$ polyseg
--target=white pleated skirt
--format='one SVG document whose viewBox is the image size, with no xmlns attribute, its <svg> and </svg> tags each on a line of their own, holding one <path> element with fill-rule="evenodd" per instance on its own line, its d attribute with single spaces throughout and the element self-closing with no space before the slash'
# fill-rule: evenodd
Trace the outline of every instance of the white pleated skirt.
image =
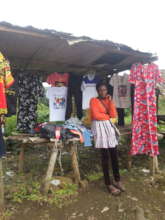
<svg viewBox="0 0 165 220">
<path fill-rule="evenodd" d="M 91 128 L 93 136 L 94 136 L 95 148 L 114 148 L 118 145 L 118 141 L 117 141 L 114 129 L 111 125 L 110 121 L 108 120 L 104 121 L 94 121 L 92 122 L 92 126 Z"/>
</svg>

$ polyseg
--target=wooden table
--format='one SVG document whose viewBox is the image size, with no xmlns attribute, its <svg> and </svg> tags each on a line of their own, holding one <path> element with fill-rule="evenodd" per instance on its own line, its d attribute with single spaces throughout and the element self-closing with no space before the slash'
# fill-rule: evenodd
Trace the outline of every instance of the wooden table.
<svg viewBox="0 0 165 220">
<path fill-rule="evenodd" d="M 49 189 L 50 183 L 51 178 L 52 178 L 57 159 L 58 154 L 60 149 L 64 148 L 65 144 L 69 145 L 69 150 L 71 154 L 73 172 L 74 174 L 75 181 L 77 184 L 81 184 L 81 178 L 80 174 L 78 161 L 77 156 L 77 146 L 79 142 L 78 138 L 69 139 L 67 142 L 63 143 L 61 140 L 40 138 L 38 137 L 30 137 L 29 135 L 23 134 L 18 134 L 20 135 L 15 135 L 4 138 L 7 140 L 17 141 L 20 145 L 20 150 L 18 162 L 18 171 L 23 174 L 24 169 L 25 149 L 29 146 L 27 145 L 36 146 L 41 146 L 41 144 L 46 144 L 46 146 L 51 147 L 51 153 L 50 157 L 46 174 L 44 180 L 43 189 L 45 193 L 47 193 Z"/>
</svg>

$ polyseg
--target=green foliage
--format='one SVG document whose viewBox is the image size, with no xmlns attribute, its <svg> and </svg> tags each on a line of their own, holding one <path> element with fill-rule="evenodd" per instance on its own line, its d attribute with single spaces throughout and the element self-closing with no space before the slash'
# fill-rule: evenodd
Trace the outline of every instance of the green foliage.
<svg viewBox="0 0 165 220">
<path fill-rule="evenodd" d="M 46 203 L 58 206 L 58 207 L 62 207 L 67 201 L 70 197 L 77 194 L 78 186 L 75 184 L 65 184 L 61 187 L 63 188 L 52 189 L 50 190 L 48 195 L 43 195 L 40 190 L 41 188 L 41 186 L 39 182 L 35 181 L 32 181 L 25 184 L 22 183 L 17 185 L 16 189 L 12 192 L 10 192 L 11 194 L 11 200 L 14 202 L 21 203 L 25 200 L 34 201 L 41 203 L 45 202 Z"/>
<path fill-rule="evenodd" d="M 160 115 L 165 115 L 165 97 L 164 96 L 160 96 L 159 101 L 159 111 L 158 111 Z"/>
<path fill-rule="evenodd" d="M 91 182 L 96 181 L 102 178 L 103 176 L 104 175 L 100 172 L 96 173 L 95 173 L 87 175 L 88 182 L 89 181 Z"/>
<path fill-rule="evenodd" d="M 5 135 L 7 136 L 11 135 L 11 133 L 16 131 L 17 118 L 15 115 L 7 118 L 6 117 L 5 131 Z"/>
<path fill-rule="evenodd" d="M 40 102 L 38 105 L 37 115 L 38 115 L 37 121 L 40 123 L 49 121 L 49 107 L 46 105 Z"/>
</svg>

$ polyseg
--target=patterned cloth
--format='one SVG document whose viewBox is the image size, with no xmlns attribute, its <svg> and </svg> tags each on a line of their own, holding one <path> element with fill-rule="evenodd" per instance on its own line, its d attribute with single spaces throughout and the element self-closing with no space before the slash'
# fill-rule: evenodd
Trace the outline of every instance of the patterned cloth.
<svg viewBox="0 0 165 220">
<path fill-rule="evenodd" d="M 32 129 L 33 129 L 36 124 L 37 118 L 37 110 L 38 98 L 43 96 L 44 94 L 44 89 L 42 85 L 42 82 L 38 74 L 24 73 L 20 73 L 18 79 L 18 89 L 19 87 L 18 94 L 18 106 L 17 125 L 17 129 L 22 132 L 28 132 Z"/>
<path fill-rule="evenodd" d="M 6 89 L 10 87 L 14 82 L 14 79 L 11 74 L 10 66 L 9 61 L 5 60 L 5 59 L 1 53 L 0 54 L 0 114 L 7 114 L 7 110 L 6 93 Z"/>
<path fill-rule="evenodd" d="M 92 128 L 91 126 L 92 133 L 94 137 L 95 144 L 95 148 L 114 148 L 118 145 L 118 141 L 117 141 L 114 129 L 111 125 L 110 121 L 109 120 L 105 120 L 103 121 L 93 121 L 92 124 Z"/>
<path fill-rule="evenodd" d="M 134 64 L 131 69 L 130 78 L 129 76 L 129 81 L 135 85 L 134 104 L 134 111 L 132 129 L 132 145 L 130 153 L 131 155 L 142 154 L 149 154 L 150 156 L 154 156 L 159 154 L 157 135 L 157 128 L 156 105 L 156 98 L 155 91 L 156 83 L 161 81 L 160 72 L 157 65 L 152 63 L 153 64 L 144 65 L 140 64 Z"/>
</svg>

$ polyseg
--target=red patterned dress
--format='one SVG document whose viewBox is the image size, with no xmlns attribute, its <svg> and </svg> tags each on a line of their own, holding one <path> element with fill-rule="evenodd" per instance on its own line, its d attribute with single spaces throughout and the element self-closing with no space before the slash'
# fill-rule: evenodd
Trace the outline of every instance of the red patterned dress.
<svg viewBox="0 0 165 220">
<path fill-rule="evenodd" d="M 147 65 L 143 65 L 139 63 L 133 65 L 131 69 L 130 78 L 129 76 L 129 81 L 135 85 L 134 104 L 134 111 L 132 129 L 132 144 L 130 153 L 131 155 L 142 154 L 148 154 L 151 156 L 155 156 L 159 154 L 158 142 L 157 135 L 157 128 L 156 105 L 156 96 L 155 91 L 156 83 L 163 81 L 160 76 L 160 72 L 157 65 L 153 63 Z"/>
<path fill-rule="evenodd" d="M 6 89 L 10 87 L 13 84 L 14 80 L 14 79 L 11 74 L 10 66 L 8 61 L 6 60 L 5 59 L 1 53 L 0 54 L 0 115 L 7 114 L 7 110 L 6 95 Z"/>
</svg>

